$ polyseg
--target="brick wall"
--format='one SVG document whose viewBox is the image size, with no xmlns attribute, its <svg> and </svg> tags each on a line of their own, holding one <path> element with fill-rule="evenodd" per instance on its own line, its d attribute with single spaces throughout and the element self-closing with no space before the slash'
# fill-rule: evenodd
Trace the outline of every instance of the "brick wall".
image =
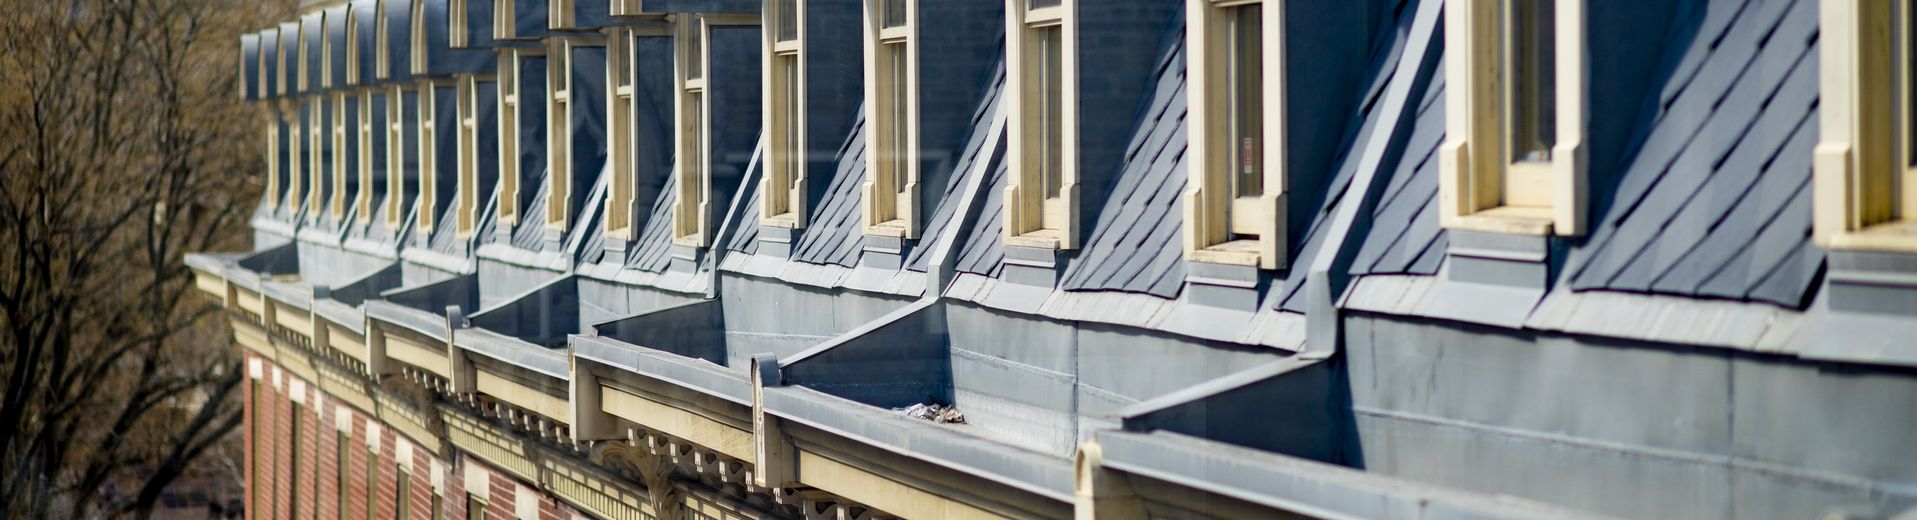
<svg viewBox="0 0 1917 520">
<path fill-rule="evenodd" d="M 298 382 L 296 377 L 248 351 L 245 355 L 249 379 L 242 431 L 246 448 L 247 503 L 250 518 L 389 519 L 397 516 L 401 454 L 410 451 L 410 506 L 407 520 L 466 519 L 466 466 L 471 465 L 486 473 L 487 518 L 497 520 L 521 519 L 521 500 L 528 501 L 525 511 L 538 520 L 571 520 L 585 516 L 548 494 L 474 458 L 452 453 L 436 461 L 433 454 L 356 408 L 322 393 L 310 382 Z M 293 440 L 294 391 L 303 390 L 299 439 Z M 340 466 L 337 437 L 343 420 L 348 437 L 345 467 Z M 441 514 L 433 515 L 435 470 L 438 476 Z M 300 450 L 299 469 L 291 466 L 294 449 Z M 345 493 L 345 515 L 340 515 L 340 494 Z M 340 472 L 346 471 L 345 489 L 340 489 Z M 297 473 L 299 487 L 295 504 L 294 481 Z M 368 494 L 370 475 L 372 494 Z"/>
</svg>

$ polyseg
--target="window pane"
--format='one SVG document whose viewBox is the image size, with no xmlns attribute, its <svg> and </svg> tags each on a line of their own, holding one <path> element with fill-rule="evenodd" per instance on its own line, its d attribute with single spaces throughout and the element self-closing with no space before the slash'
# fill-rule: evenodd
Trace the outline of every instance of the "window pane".
<svg viewBox="0 0 1917 520">
<path fill-rule="evenodd" d="M 703 77 L 703 58 L 704 54 L 703 47 L 703 21 L 694 21 L 691 33 L 686 36 L 686 79 L 699 79 Z"/>
<path fill-rule="evenodd" d="M 779 0 L 776 6 L 777 20 L 777 37 L 779 41 L 793 41 L 797 40 L 798 25 L 797 0 Z"/>
<path fill-rule="evenodd" d="M 485 503 L 478 500 L 477 496 L 469 493 L 467 497 L 467 520 L 484 520 L 487 518 L 485 510 Z"/>
<path fill-rule="evenodd" d="M 1898 65 L 1902 67 L 1901 84 L 1903 99 L 1903 129 L 1905 138 L 1907 167 L 1917 168 L 1917 37 L 1913 37 L 1912 31 L 1917 28 L 1917 7 L 1907 3 L 1897 3 L 1898 8 L 1902 9 L 1901 16 L 1902 26 L 1898 32 L 1904 54 L 1898 57 Z"/>
<path fill-rule="evenodd" d="M 1062 4 L 1062 0 L 1028 0 L 1027 7 L 1029 9 L 1036 9 L 1048 7 L 1055 7 Z"/>
<path fill-rule="evenodd" d="M 887 105 L 890 112 L 886 115 L 891 130 L 888 141 L 890 162 L 889 171 L 894 191 L 903 195 L 908 183 L 910 134 L 909 115 L 909 103 L 910 79 L 906 43 L 885 44 L 888 70 L 891 78 L 891 88 Z"/>
<path fill-rule="evenodd" d="M 1040 173 L 1044 198 L 1059 198 L 1062 181 L 1061 141 L 1062 137 L 1062 55 L 1061 26 L 1054 25 L 1034 30 L 1037 63 L 1034 71 L 1039 89 L 1038 105 L 1040 130 L 1038 148 Z"/>
<path fill-rule="evenodd" d="M 1554 2 L 1549 0 L 1511 0 L 1506 6 L 1506 71 L 1510 86 L 1507 90 L 1511 161 L 1548 161 L 1555 141 L 1555 69 Z"/>
<path fill-rule="evenodd" d="M 396 483 L 396 518 L 410 518 L 411 486 L 410 474 L 402 468 L 397 472 Z"/>
<path fill-rule="evenodd" d="M 779 64 L 784 81 L 784 108 L 786 112 L 783 118 L 784 126 L 782 130 L 784 171 L 783 179 L 787 184 L 779 188 L 785 189 L 790 187 L 790 183 L 799 176 L 803 161 L 804 149 L 800 137 L 800 106 L 803 101 L 800 92 L 797 54 L 783 54 L 778 56 Z M 788 205 L 785 209 L 796 209 L 796 207 Z"/>
<path fill-rule="evenodd" d="M 1228 14 L 1228 87 L 1231 91 L 1227 97 L 1229 138 L 1224 142 L 1229 148 L 1227 156 L 1232 158 L 1232 198 L 1256 197 L 1262 194 L 1263 166 L 1262 152 L 1264 148 L 1263 135 L 1262 6 L 1248 5 L 1231 9 Z"/>
<path fill-rule="evenodd" d="M 703 169 L 706 164 L 705 157 L 706 146 L 704 141 L 703 120 L 703 92 L 695 91 L 688 94 L 686 111 L 689 133 L 686 139 L 689 147 L 688 154 L 688 161 L 684 168 L 687 175 L 687 180 L 694 188 L 690 193 L 705 194 Z M 698 199 L 684 202 L 695 205 Z"/>
<path fill-rule="evenodd" d="M 633 82 L 634 62 L 633 56 L 635 52 L 631 37 L 623 35 L 615 39 L 615 53 L 613 57 L 613 67 L 616 72 L 616 86 L 631 86 Z"/>
<path fill-rule="evenodd" d="M 883 27 L 887 28 L 902 27 L 906 25 L 906 0 L 884 0 L 882 7 L 882 13 Z"/>
</svg>

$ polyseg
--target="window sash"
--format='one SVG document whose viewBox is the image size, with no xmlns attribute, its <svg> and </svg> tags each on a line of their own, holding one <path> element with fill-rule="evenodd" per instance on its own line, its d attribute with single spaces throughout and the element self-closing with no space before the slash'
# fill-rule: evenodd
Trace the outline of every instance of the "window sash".
<svg viewBox="0 0 1917 520">
<path fill-rule="evenodd" d="M 1225 94 L 1226 138 L 1219 145 L 1223 156 L 1227 158 L 1229 199 L 1228 216 L 1228 240 L 1256 239 L 1260 230 L 1256 220 L 1262 212 L 1256 210 L 1256 201 L 1263 195 L 1265 170 L 1263 153 L 1267 145 L 1264 138 L 1264 88 L 1263 51 L 1265 32 L 1263 25 L 1263 6 L 1259 4 L 1245 4 L 1226 8 L 1225 18 L 1226 46 Z"/>
</svg>

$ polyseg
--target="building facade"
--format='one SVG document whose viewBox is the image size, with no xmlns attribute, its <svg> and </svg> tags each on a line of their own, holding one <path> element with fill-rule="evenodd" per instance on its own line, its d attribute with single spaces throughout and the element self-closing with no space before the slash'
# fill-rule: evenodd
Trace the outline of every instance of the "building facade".
<svg viewBox="0 0 1917 520">
<path fill-rule="evenodd" d="M 223 304 L 246 363 L 247 510 L 260 518 L 369 518 L 1522 517 L 1893 517 L 1917 500 L 1917 124 L 1916 7 L 1904 0 L 340 0 L 302 3 L 301 16 L 240 39 L 240 97 L 259 108 L 266 160 L 251 252 L 190 254 L 198 288 Z"/>
</svg>

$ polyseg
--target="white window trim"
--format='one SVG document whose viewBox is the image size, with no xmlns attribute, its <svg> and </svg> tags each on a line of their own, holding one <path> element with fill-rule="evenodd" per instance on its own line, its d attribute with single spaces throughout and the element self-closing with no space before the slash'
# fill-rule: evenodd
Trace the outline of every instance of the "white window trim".
<svg viewBox="0 0 1917 520">
<path fill-rule="evenodd" d="M 477 95 L 482 76 L 463 73 L 456 78 L 457 141 L 458 151 L 457 233 L 460 238 L 470 238 L 477 230 L 481 206 L 480 198 L 482 186 L 478 186 L 478 166 L 480 154 L 478 147 L 479 136 Z"/>
<path fill-rule="evenodd" d="M 1028 9 L 1029 0 L 1006 0 L 1006 48 L 1014 51 L 1006 53 L 1007 97 L 1009 112 L 1007 161 L 1011 167 L 1004 193 L 1004 238 L 1007 245 L 1051 249 L 1072 249 L 1077 247 L 1079 230 L 1075 222 L 1080 204 L 1078 161 L 1077 0 L 1061 0 L 1058 6 Z M 1026 71 L 1025 63 L 1033 58 L 1038 49 L 1027 46 L 1031 33 L 1057 26 L 1060 32 L 1060 104 L 1061 112 L 1059 149 L 1060 195 L 1056 200 L 1048 200 L 1041 188 L 1040 155 L 1029 151 L 1036 148 L 1043 116 L 1031 99 L 1039 87 Z"/>
<path fill-rule="evenodd" d="M 675 83 L 675 142 L 676 158 L 673 175 L 678 179 L 673 209 L 673 243 L 684 246 L 705 247 L 710 233 L 710 195 L 708 191 L 710 167 L 709 98 L 707 87 L 711 71 L 709 62 L 710 42 L 708 37 L 711 22 L 704 17 L 696 15 L 679 18 L 676 30 L 674 75 Z M 695 95 L 699 96 L 701 107 L 699 120 L 693 121 L 687 116 L 690 99 Z M 700 60 L 700 78 L 689 79 L 689 60 Z M 691 56 L 687 42 L 691 38 L 699 38 L 701 54 Z M 689 178 L 687 162 L 700 162 L 696 169 L 699 179 Z M 699 138 L 696 143 L 686 137 L 695 132 Z"/>
<path fill-rule="evenodd" d="M 324 126 L 325 96 L 313 96 L 307 100 L 309 119 L 307 125 L 309 129 L 307 137 L 309 141 L 307 150 L 308 154 L 307 174 L 309 178 L 306 204 L 313 218 L 324 214 L 326 201 L 321 199 L 324 180 L 324 143 L 327 135 L 333 130 Z"/>
<path fill-rule="evenodd" d="M 548 29 L 572 29 L 576 27 L 573 3 L 569 0 L 548 0 Z"/>
<path fill-rule="evenodd" d="M 375 26 L 375 74 L 377 79 L 387 79 L 391 77 L 389 32 L 388 27 L 388 14 L 386 10 L 386 2 L 395 0 L 378 0 L 375 9 L 376 13 Z"/>
<path fill-rule="evenodd" d="M 806 226 L 810 209 L 808 197 L 808 132 L 806 128 L 807 114 L 804 87 L 807 74 L 807 57 L 803 47 L 806 36 L 805 17 L 806 11 L 805 0 L 793 0 L 796 38 L 792 41 L 779 41 L 780 20 L 783 13 L 777 0 L 766 1 L 762 22 L 762 86 L 762 100 L 767 140 L 764 181 L 761 185 L 761 225 L 799 229 Z M 785 55 L 796 61 L 794 77 L 788 77 L 778 63 Z M 788 171 L 787 154 L 799 154 L 799 167 L 794 171 Z M 791 82 L 799 84 L 797 100 L 785 98 Z M 787 150 L 787 142 L 798 143 L 799 150 Z M 788 127 L 796 129 L 795 136 L 786 136 Z"/>
<path fill-rule="evenodd" d="M 422 80 L 416 83 L 420 120 L 418 131 L 418 172 L 420 187 L 418 207 L 418 231 L 430 234 L 436 226 L 436 214 L 439 210 L 437 198 L 438 182 L 436 165 L 438 158 L 435 154 L 438 133 L 436 113 L 436 82 L 432 80 Z"/>
<path fill-rule="evenodd" d="M 493 8 L 492 12 L 493 36 L 495 40 L 516 38 L 515 13 L 514 0 L 491 0 Z"/>
<path fill-rule="evenodd" d="M 449 46 L 455 48 L 464 48 L 470 45 L 468 8 L 468 0 L 448 0 L 448 16 Z"/>
<path fill-rule="evenodd" d="M 281 113 L 276 105 L 264 114 L 263 121 L 266 127 L 267 144 L 265 152 L 266 166 L 266 202 L 269 208 L 277 210 L 281 205 L 279 198 L 280 185 L 279 144 L 280 140 L 279 129 Z"/>
<path fill-rule="evenodd" d="M 409 43 L 410 60 L 409 69 L 413 75 L 425 75 L 428 71 L 427 33 L 426 26 L 424 0 L 413 0 L 411 7 Z"/>
<path fill-rule="evenodd" d="M 360 187 L 356 195 L 355 205 L 358 209 L 359 219 L 371 219 L 373 214 L 372 199 L 372 188 L 377 180 L 373 178 L 373 164 L 376 159 L 373 155 L 372 146 L 375 129 L 372 127 L 373 113 L 372 109 L 374 93 L 371 89 L 363 89 L 356 95 L 359 97 L 357 138 L 359 143 L 357 160 L 359 165 Z"/>
<path fill-rule="evenodd" d="M 571 175 L 570 88 L 571 50 L 578 42 L 572 38 L 553 38 L 548 40 L 547 85 L 547 147 L 549 191 L 545 224 L 548 229 L 563 231 L 570 227 Z"/>
<path fill-rule="evenodd" d="M 345 101 L 351 94 L 341 92 L 330 95 L 332 99 L 333 125 L 332 131 L 333 139 L 333 188 L 330 199 L 329 211 L 334 219 L 344 218 L 346 206 L 346 175 L 350 164 L 346 155 L 345 139 L 350 135 L 346 126 L 346 114 Z"/>
<path fill-rule="evenodd" d="M 322 10 L 320 14 L 321 65 L 319 86 L 324 89 L 333 87 L 334 79 L 331 75 L 335 51 L 328 27 L 333 23 L 331 13 Z"/>
<path fill-rule="evenodd" d="M 1911 56 L 1899 56 L 1898 49 L 1908 49 L 1912 28 L 1905 26 L 1909 13 L 1897 13 L 1896 3 L 1912 9 L 1908 3 L 1876 0 L 1820 0 L 1820 141 L 1813 155 L 1813 233 L 1816 243 L 1835 249 L 1917 253 L 1917 169 L 1911 169 L 1907 141 L 1913 107 L 1904 107 Z"/>
<path fill-rule="evenodd" d="M 1549 207 L 1503 205 L 1503 177 L 1511 165 L 1502 152 L 1505 135 L 1503 88 L 1496 80 L 1501 63 L 1498 10 L 1503 0 L 1446 0 L 1445 34 L 1446 114 L 1470 114 L 1474 117 L 1449 117 L 1446 121 L 1447 139 L 1439 148 L 1441 223 L 1445 228 L 1539 236 L 1549 235 L 1576 236 L 1585 228 L 1586 151 L 1583 141 L 1586 113 L 1584 0 L 1554 0 L 1555 28 L 1556 142 L 1552 148 Z"/>
<path fill-rule="evenodd" d="M 396 230 L 402 225 L 404 218 L 403 211 L 406 200 L 404 182 L 405 124 L 404 115 L 404 94 L 407 88 L 401 84 L 388 88 L 386 107 L 387 113 L 387 158 L 387 188 L 388 196 L 385 209 L 387 225 Z"/>
<path fill-rule="evenodd" d="M 346 46 L 344 50 L 345 72 L 343 80 L 346 85 L 358 85 L 362 82 L 359 74 L 360 64 L 359 39 L 358 31 L 357 14 L 355 10 L 349 6 L 346 11 L 345 28 L 345 42 Z"/>
<path fill-rule="evenodd" d="M 637 152 L 633 134 L 636 128 L 636 100 L 634 84 L 621 84 L 621 71 L 626 79 L 636 81 L 638 71 L 634 62 L 636 35 L 631 31 L 623 29 L 608 29 L 607 54 L 606 108 L 607 112 L 607 160 L 612 178 L 608 180 L 608 194 L 605 200 L 607 217 L 604 221 L 604 230 L 607 236 L 617 240 L 630 240 L 634 238 L 634 203 L 637 172 L 636 158 Z"/>
<path fill-rule="evenodd" d="M 298 92 L 307 92 L 309 88 L 308 44 L 307 25 L 303 20 L 299 24 L 297 47 L 296 78 Z"/>
<path fill-rule="evenodd" d="M 305 179 L 305 158 L 303 154 L 304 136 L 307 129 L 298 120 L 300 100 L 282 100 L 280 104 L 281 117 L 289 132 L 285 139 L 288 146 L 287 152 L 289 160 L 286 175 L 289 185 L 284 200 L 296 213 L 304 202 L 303 196 Z"/>
<path fill-rule="evenodd" d="M 889 128 L 879 109 L 882 92 L 891 92 L 889 78 L 881 76 L 880 53 L 883 45 L 902 41 L 906 48 L 906 77 L 917 80 L 920 65 L 916 0 L 906 0 L 905 27 L 883 28 L 883 0 L 867 0 L 863 26 L 864 36 L 865 109 L 869 117 L 864 133 L 866 141 L 866 177 L 863 187 L 863 232 L 868 235 L 897 237 L 909 239 L 918 239 L 922 223 L 917 211 L 921 205 L 920 124 L 919 86 L 915 81 L 907 88 L 906 115 L 909 142 L 903 147 L 907 157 L 906 185 L 901 196 L 896 196 L 892 178 L 886 170 L 881 156 L 894 152 L 896 147 L 885 146 Z"/>
<path fill-rule="evenodd" d="M 1276 269 L 1289 265 L 1285 219 L 1287 192 L 1284 146 L 1286 127 L 1283 111 L 1285 100 L 1284 1 L 1245 1 L 1187 0 L 1188 111 L 1187 188 L 1183 212 L 1186 257 L 1192 261 Z M 1261 64 L 1262 71 L 1263 183 L 1260 196 L 1252 201 L 1232 200 L 1230 179 L 1234 154 L 1226 141 L 1228 118 L 1213 116 L 1224 114 L 1229 100 L 1222 87 L 1213 89 L 1211 83 L 1225 83 L 1228 72 L 1225 9 L 1251 4 L 1262 4 Z M 1258 228 L 1257 240 L 1229 240 L 1234 219 L 1252 219 Z"/>
<path fill-rule="evenodd" d="M 541 55 L 543 51 L 524 49 L 509 49 L 500 51 L 498 68 L 501 72 L 499 96 L 497 100 L 499 112 L 499 155 L 501 192 L 498 208 L 500 222 L 507 225 L 517 224 L 521 211 L 519 207 L 520 173 L 519 141 L 520 107 L 524 100 L 520 98 L 520 61 L 524 56 Z"/>
</svg>

